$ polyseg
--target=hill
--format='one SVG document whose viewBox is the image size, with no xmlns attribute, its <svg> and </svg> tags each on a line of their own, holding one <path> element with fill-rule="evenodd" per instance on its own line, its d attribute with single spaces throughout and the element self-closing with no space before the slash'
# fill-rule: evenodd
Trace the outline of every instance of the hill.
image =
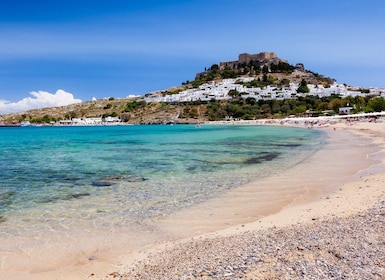
<svg viewBox="0 0 385 280">
<path fill-rule="evenodd" d="M 148 94 L 143 97 L 118 99 L 113 98 L 86 102 L 66 106 L 33 110 L 25 112 L 0 116 L 0 125 L 17 125 L 24 120 L 32 123 L 51 124 L 61 120 L 68 120 L 75 118 L 108 117 L 106 116 L 119 117 L 123 122 L 137 124 L 186 123 L 194 123 L 212 120 L 239 119 L 253 119 L 269 117 L 277 117 L 291 115 L 302 115 L 307 111 L 316 111 L 333 110 L 338 113 L 338 108 L 350 104 L 360 103 L 356 110 L 360 110 L 367 105 L 368 100 L 358 101 L 351 100 L 345 101 L 337 96 L 333 95 L 328 98 L 321 98 L 313 96 L 300 95 L 289 99 L 279 100 L 256 100 L 251 98 L 243 99 L 240 93 L 235 90 L 229 92 L 226 100 L 198 100 L 186 102 L 146 102 L 148 96 L 171 96 L 190 89 L 198 88 L 205 84 L 215 84 L 227 79 L 238 79 L 247 77 L 251 81 L 242 85 L 246 87 L 257 87 L 261 88 L 272 86 L 283 89 L 293 83 L 301 85 L 303 92 L 308 92 L 307 84 L 320 85 L 326 88 L 333 84 L 335 80 L 305 69 L 303 63 L 298 63 L 294 66 L 289 64 L 286 60 L 280 58 L 274 53 L 263 52 L 258 54 L 240 54 L 237 61 L 221 62 L 206 68 L 204 72 L 198 73 L 193 81 L 186 81 L 180 86 L 154 93 Z"/>
<path fill-rule="evenodd" d="M 253 77 L 256 79 L 263 79 L 263 75 L 273 77 L 277 80 L 272 82 L 279 83 L 281 80 L 286 79 L 294 83 L 300 83 L 302 79 L 305 79 L 307 83 L 316 85 L 321 84 L 328 86 L 334 83 L 335 79 L 326 77 L 305 69 L 304 64 L 298 63 L 294 66 L 289 64 L 286 60 L 278 57 L 276 53 L 272 52 L 263 52 L 256 54 L 243 53 L 238 56 L 238 60 L 234 61 L 221 62 L 219 64 L 214 64 L 203 72 L 197 74 L 194 81 L 190 84 L 194 86 L 210 81 L 221 79 L 244 77 Z"/>
<path fill-rule="evenodd" d="M 60 120 L 69 120 L 73 118 L 88 118 L 114 116 L 120 117 L 124 122 L 132 124 L 157 124 L 174 122 L 181 123 L 192 123 L 201 122 L 206 119 L 202 117 L 182 117 L 185 105 L 179 104 L 153 103 L 147 103 L 141 98 L 131 98 L 115 99 L 112 98 L 100 100 L 84 102 L 65 106 L 30 110 L 26 112 L 9 114 L 0 116 L 0 125 L 19 125 L 20 122 L 27 121 L 38 124 L 52 124 Z M 196 111 L 203 111 L 203 108 Z"/>
</svg>

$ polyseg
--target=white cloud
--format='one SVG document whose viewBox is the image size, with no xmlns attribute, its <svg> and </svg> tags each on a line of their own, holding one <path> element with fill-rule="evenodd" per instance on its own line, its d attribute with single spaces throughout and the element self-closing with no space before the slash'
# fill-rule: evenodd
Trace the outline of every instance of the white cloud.
<svg viewBox="0 0 385 280">
<path fill-rule="evenodd" d="M 140 97 L 140 95 L 133 94 L 129 94 L 126 98 L 131 98 Z"/>
<path fill-rule="evenodd" d="M 33 109 L 37 109 L 50 107 L 63 106 L 75 103 L 79 103 L 83 101 L 82 100 L 74 98 L 73 94 L 67 92 L 63 90 L 58 89 L 55 94 L 43 91 L 34 91 L 29 94 L 33 97 L 26 97 L 19 101 L 15 102 L 9 102 L 5 100 L 0 100 L 0 114 L 5 114 L 18 112 L 22 112 Z"/>
</svg>

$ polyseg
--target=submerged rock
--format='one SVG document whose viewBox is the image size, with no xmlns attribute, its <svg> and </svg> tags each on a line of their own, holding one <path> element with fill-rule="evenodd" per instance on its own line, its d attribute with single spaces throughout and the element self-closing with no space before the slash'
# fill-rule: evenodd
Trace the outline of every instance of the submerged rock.
<svg viewBox="0 0 385 280">
<path fill-rule="evenodd" d="M 92 182 L 92 185 L 97 186 L 111 186 L 120 182 L 141 182 L 145 180 L 145 178 L 137 176 L 127 175 L 117 175 L 115 176 L 111 176 L 102 178 Z"/>
<path fill-rule="evenodd" d="M 0 193 L 0 198 L 1 200 L 5 200 L 10 198 L 16 193 L 13 191 L 5 191 L 7 192 Z"/>
<path fill-rule="evenodd" d="M 64 200 L 77 199 L 88 196 L 90 196 L 90 193 L 77 193 L 73 194 L 68 194 L 64 199 Z"/>
<path fill-rule="evenodd" d="M 93 181 L 92 184 L 94 186 L 110 186 L 114 184 L 115 183 L 111 181 L 97 180 L 98 181 Z"/>
<path fill-rule="evenodd" d="M 279 155 L 279 153 L 270 153 L 256 157 L 250 158 L 244 161 L 246 162 L 243 163 L 248 164 L 255 164 L 260 163 L 266 161 L 271 161 L 278 157 Z"/>
<path fill-rule="evenodd" d="M 64 200 L 79 199 L 88 196 L 92 195 L 89 193 L 73 193 L 71 194 L 67 194 L 62 196 L 58 196 L 50 197 L 44 199 L 40 202 L 46 203 L 57 202 L 55 201 Z"/>
<path fill-rule="evenodd" d="M 0 205 L 8 205 L 12 204 L 12 200 L 15 193 L 16 192 L 10 191 L 5 191 L 7 192 L 0 193 Z"/>
</svg>

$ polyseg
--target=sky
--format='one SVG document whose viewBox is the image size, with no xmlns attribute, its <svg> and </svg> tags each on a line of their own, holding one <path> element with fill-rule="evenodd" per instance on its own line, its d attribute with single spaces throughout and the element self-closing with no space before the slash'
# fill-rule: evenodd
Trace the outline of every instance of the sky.
<svg viewBox="0 0 385 280">
<path fill-rule="evenodd" d="M 285 59 L 291 64 L 303 63 L 306 69 L 335 79 L 340 83 L 364 87 L 376 87 L 385 88 L 385 0 L 363 0 L 347 1 L 325 0 L 321 1 L 303 0 L 92 0 L 13 0 L 0 3 L 0 114 L 42 107 L 60 105 L 111 97 L 117 98 L 144 94 L 177 86 L 188 80 L 194 80 L 195 74 L 217 62 L 237 60 L 239 53 L 275 52 L 280 58 Z"/>
</svg>

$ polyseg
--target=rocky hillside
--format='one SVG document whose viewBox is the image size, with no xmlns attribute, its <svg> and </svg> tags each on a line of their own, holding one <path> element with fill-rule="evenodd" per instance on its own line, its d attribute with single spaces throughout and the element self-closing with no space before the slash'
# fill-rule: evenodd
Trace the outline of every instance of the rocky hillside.
<svg viewBox="0 0 385 280">
<path fill-rule="evenodd" d="M 209 105 L 198 102 L 186 104 L 178 103 L 174 104 L 153 102 L 148 104 L 142 98 L 113 99 L 113 98 L 88 102 L 66 106 L 33 110 L 25 112 L 0 116 L 0 125 L 17 125 L 23 121 L 48 124 L 61 120 L 76 118 L 95 117 L 117 116 L 127 123 L 139 123 L 143 124 L 154 123 L 191 123 L 202 122 L 210 119 L 208 108 Z M 168 95 L 180 92 L 185 89 L 197 87 L 203 83 L 219 81 L 226 78 L 249 77 L 263 81 L 264 80 L 275 85 L 284 86 L 291 82 L 299 83 L 303 80 L 310 84 L 323 84 L 327 86 L 335 80 L 325 77 L 316 73 L 306 70 L 303 64 L 299 63 L 294 66 L 287 63 L 287 61 L 278 57 L 275 53 L 239 54 L 238 60 L 214 64 L 203 72 L 197 74 L 193 82 L 188 81 L 177 87 L 160 92 L 157 94 Z"/>
<path fill-rule="evenodd" d="M 38 109 L 20 113 L 16 113 L 0 116 L 0 125 L 18 125 L 23 121 L 28 121 L 32 123 L 40 123 L 47 124 L 66 119 L 94 117 L 116 116 L 120 117 L 124 122 L 134 124 L 152 124 L 175 123 L 195 123 L 207 120 L 206 113 L 206 105 L 203 104 L 194 106 L 186 104 L 147 103 L 140 98 L 126 98 L 128 99 L 99 100 L 88 102 L 84 102 L 67 106 Z"/>
</svg>

